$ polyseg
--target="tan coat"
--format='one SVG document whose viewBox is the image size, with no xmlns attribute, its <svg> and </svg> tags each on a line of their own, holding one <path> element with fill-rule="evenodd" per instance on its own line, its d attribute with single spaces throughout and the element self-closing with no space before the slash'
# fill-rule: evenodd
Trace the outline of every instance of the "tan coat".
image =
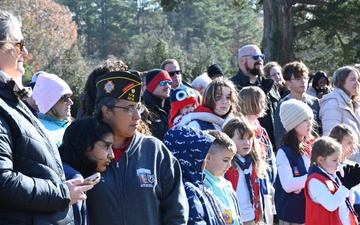
<svg viewBox="0 0 360 225">
<path fill-rule="evenodd" d="M 334 88 L 329 94 L 324 95 L 322 99 L 320 99 L 320 117 L 322 122 L 323 134 L 324 136 L 328 136 L 330 132 L 333 127 L 339 124 L 345 124 L 350 126 L 358 136 L 358 140 L 360 140 L 360 113 L 359 104 L 357 101 L 354 105 L 350 98 L 343 90 L 338 88 Z M 360 153 L 357 153 L 358 157 L 357 155 L 350 157 L 360 163 Z"/>
</svg>

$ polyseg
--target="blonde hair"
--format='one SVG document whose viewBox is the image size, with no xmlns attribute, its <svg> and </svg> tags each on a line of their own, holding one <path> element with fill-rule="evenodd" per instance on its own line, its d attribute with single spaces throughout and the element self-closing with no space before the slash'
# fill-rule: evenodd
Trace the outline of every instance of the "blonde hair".
<svg viewBox="0 0 360 225">
<path fill-rule="evenodd" d="M 258 177 L 263 178 L 267 172 L 268 165 L 262 157 L 261 155 L 262 149 L 258 141 L 256 140 L 255 133 L 252 127 L 248 121 L 244 118 L 240 119 L 239 117 L 236 117 L 232 119 L 223 127 L 222 131 L 227 134 L 230 138 L 233 138 L 237 131 L 241 138 L 243 138 L 248 135 L 251 140 L 252 138 L 252 146 L 250 146 L 251 150 L 249 154 L 253 160 L 255 165 L 255 170 Z"/>
<path fill-rule="evenodd" d="M 244 115 L 256 115 L 260 117 L 264 116 L 268 107 L 267 106 L 267 100 L 266 96 L 264 92 L 261 88 L 254 86 L 249 86 L 241 89 L 238 95 L 239 97 L 239 112 L 240 112 Z M 260 101 L 261 98 L 263 98 L 265 102 L 264 101 L 264 106 Z"/>
</svg>

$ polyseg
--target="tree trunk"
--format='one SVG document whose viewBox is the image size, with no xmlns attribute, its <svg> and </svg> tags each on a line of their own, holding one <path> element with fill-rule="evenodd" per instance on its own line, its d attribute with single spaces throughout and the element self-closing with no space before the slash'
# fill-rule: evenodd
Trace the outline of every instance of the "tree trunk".
<svg viewBox="0 0 360 225">
<path fill-rule="evenodd" d="M 294 27 L 292 23 L 291 14 L 291 10 L 292 6 L 290 0 L 264 0 L 263 4 L 264 16 L 264 23 L 263 46 L 263 51 L 267 57 L 266 61 L 277 61 L 281 65 L 294 60 L 293 48 L 294 36 Z"/>
</svg>

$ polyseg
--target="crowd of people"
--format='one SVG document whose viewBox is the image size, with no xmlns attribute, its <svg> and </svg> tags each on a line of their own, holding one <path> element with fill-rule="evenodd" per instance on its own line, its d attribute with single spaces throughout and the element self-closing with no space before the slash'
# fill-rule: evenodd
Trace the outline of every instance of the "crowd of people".
<svg viewBox="0 0 360 225">
<path fill-rule="evenodd" d="M 179 62 L 174 59 L 167 59 L 157 68 L 144 72 L 129 69 L 123 61 L 110 59 L 93 69 L 88 77 L 80 99 L 81 105 L 75 118 L 71 117 L 72 91 L 68 84 L 57 75 L 42 71 L 35 73 L 31 82 L 23 87 L 24 59 L 28 54 L 21 28 L 21 20 L 9 12 L 0 11 L 0 224 L 74 224 L 79 225 L 122 224 L 176 224 L 241 225 L 264 224 L 294 225 L 329 224 L 357 224 L 360 211 L 360 153 L 358 149 L 360 136 L 360 71 L 351 65 L 336 69 L 331 79 L 322 71 L 315 72 L 313 80 L 305 63 L 294 61 L 281 67 L 277 62 L 265 62 L 265 56 L 258 46 L 251 44 L 241 47 L 238 52 L 239 71 L 233 76 L 227 76 L 218 64 L 210 65 L 207 71 L 194 79 L 191 84 L 184 82 Z M 83 182 L 94 173 L 100 173 L 99 183 Z"/>
</svg>

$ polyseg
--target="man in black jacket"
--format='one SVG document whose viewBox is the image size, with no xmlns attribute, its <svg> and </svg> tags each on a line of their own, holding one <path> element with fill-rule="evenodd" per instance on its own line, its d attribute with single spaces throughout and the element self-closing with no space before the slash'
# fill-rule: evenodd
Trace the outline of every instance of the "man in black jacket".
<svg viewBox="0 0 360 225">
<path fill-rule="evenodd" d="M 142 119 L 146 122 L 153 136 L 159 138 L 157 139 L 163 140 L 164 135 L 168 129 L 168 122 L 170 110 L 170 102 L 169 98 L 172 81 L 167 71 L 159 69 L 151 69 L 146 75 L 146 81 L 147 87 L 143 94 L 142 99 L 148 111 L 144 111 L 142 115 Z"/>
<path fill-rule="evenodd" d="M 265 55 L 261 53 L 261 51 L 259 47 L 255 45 L 246 45 L 239 49 L 238 54 L 239 72 L 235 75 L 229 79 L 234 83 L 238 90 L 242 90 L 242 87 L 251 86 L 251 85 L 260 87 L 265 93 L 267 97 L 268 107 L 265 117 L 259 118 L 261 125 L 265 128 L 268 133 L 273 146 L 275 146 L 274 123 L 274 114 L 277 104 L 281 97 L 277 90 L 277 89 L 273 80 L 264 77 L 263 66 L 265 58 Z"/>
</svg>

